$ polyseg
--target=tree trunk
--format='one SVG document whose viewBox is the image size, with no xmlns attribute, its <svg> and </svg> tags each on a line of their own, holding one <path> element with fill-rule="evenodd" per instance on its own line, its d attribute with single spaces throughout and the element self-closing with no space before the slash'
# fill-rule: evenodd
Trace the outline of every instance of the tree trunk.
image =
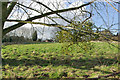
<svg viewBox="0 0 120 80">
<path fill-rule="evenodd" d="M 0 2 L 0 80 L 2 77 L 2 61 L 1 52 L 2 40 L 2 2 Z"/>
</svg>

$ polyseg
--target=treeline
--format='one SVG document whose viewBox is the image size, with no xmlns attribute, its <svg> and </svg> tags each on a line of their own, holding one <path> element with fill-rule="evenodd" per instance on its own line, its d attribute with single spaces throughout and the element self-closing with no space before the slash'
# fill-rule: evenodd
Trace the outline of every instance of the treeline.
<svg viewBox="0 0 120 80">
<path fill-rule="evenodd" d="M 7 42 L 12 43 L 26 43 L 39 42 L 58 42 L 60 41 L 56 39 L 56 40 L 51 39 L 41 40 L 43 39 L 38 39 L 37 36 L 37 32 L 35 31 L 32 36 L 32 38 L 27 38 L 23 36 L 14 36 L 6 35 L 4 36 L 2 41 L 3 43 Z M 113 40 L 114 41 L 118 41 L 120 37 L 120 34 L 118 33 L 115 35 L 113 34 L 109 31 L 104 30 L 106 31 L 102 31 L 99 33 L 103 36 L 99 36 L 99 38 L 93 39 L 90 41 L 106 41 L 107 40 L 108 41 Z"/>
<path fill-rule="evenodd" d="M 18 43 L 23 42 L 31 42 L 35 41 L 42 42 L 52 42 L 56 40 L 51 40 L 53 39 L 49 40 L 47 39 L 43 41 L 40 39 L 37 40 L 36 38 L 36 40 L 32 39 L 26 38 L 23 36 L 11 36 L 5 35 L 7 36 L 4 36 L 2 41 L 3 43 L 6 42 L 17 42 L 15 43 L 20 42 Z M 118 41 L 120 37 L 120 35 L 116 34 L 118 35 L 110 35 L 108 36 L 107 34 L 107 38 L 105 34 L 104 36 L 106 37 L 98 37 L 100 38 L 93 40 L 96 41 L 103 41 L 107 40 L 108 41 L 112 39 L 114 41 Z M 56 41 L 57 43 L 57 40 Z"/>
<path fill-rule="evenodd" d="M 105 30 L 100 32 L 101 36 L 96 40 L 103 41 L 108 41 L 112 40 L 115 41 L 119 41 L 120 35 L 120 33 L 115 34 L 117 35 L 111 33 L 109 30 Z"/>
<path fill-rule="evenodd" d="M 14 36 L 16 35 L 13 36 L 9 35 L 5 35 L 3 38 L 2 42 L 4 43 L 5 42 L 13 42 L 17 43 L 28 42 L 37 41 L 37 36 L 37 31 L 35 31 L 32 36 L 32 38 L 27 38 L 23 36 Z M 40 40 L 38 40 L 38 41 L 42 41 Z"/>
<path fill-rule="evenodd" d="M 23 36 L 11 36 L 5 35 L 3 38 L 2 42 L 4 43 L 5 42 L 25 42 L 32 41 L 32 39 L 26 38 Z"/>
<path fill-rule="evenodd" d="M 115 41 L 119 41 L 119 38 L 120 36 L 114 35 L 113 36 L 109 36 L 105 37 L 107 36 L 103 37 L 99 37 L 98 39 L 94 40 L 94 41 L 98 40 L 96 41 L 111 41 L 109 40 Z"/>
</svg>

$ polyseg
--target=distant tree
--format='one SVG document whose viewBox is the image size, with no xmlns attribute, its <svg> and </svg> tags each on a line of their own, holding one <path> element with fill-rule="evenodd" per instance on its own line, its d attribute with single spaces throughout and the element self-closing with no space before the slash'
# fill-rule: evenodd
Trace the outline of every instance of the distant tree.
<svg viewBox="0 0 120 80">
<path fill-rule="evenodd" d="M 32 40 L 35 41 L 37 40 L 37 31 L 35 31 L 32 36 Z"/>
<path fill-rule="evenodd" d="M 43 41 L 41 40 L 43 39 L 38 39 L 39 42 Z"/>
<path fill-rule="evenodd" d="M 99 40 L 103 40 L 101 41 L 106 40 L 110 40 L 111 39 L 113 35 L 111 31 L 109 30 L 104 30 L 100 32 L 102 36 L 103 34 L 104 37 L 101 36 L 99 39 Z"/>
</svg>

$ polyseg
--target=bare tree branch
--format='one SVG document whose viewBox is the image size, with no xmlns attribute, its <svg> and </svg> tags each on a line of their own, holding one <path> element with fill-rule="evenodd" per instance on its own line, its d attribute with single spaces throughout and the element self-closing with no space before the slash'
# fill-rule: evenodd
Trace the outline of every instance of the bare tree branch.
<svg viewBox="0 0 120 80">
<path fill-rule="evenodd" d="M 111 7 L 112 5 L 112 8 L 116 10 L 116 11 L 120 13 L 120 11 L 114 7 L 111 3 L 106 0 L 105 0 Z"/>
<path fill-rule="evenodd" d="M 41 12 L 37 10 L 26 6 L 22 4 L 18 3 L 17 4 L 17 5 L 22 6 L 26 8 L 37 12 L 39 13 Z"/>
<path fill-rule="evenodd" d="M 89 13 L 90 16 L 83 21 L 82 24 L 88 20 L 92 17 L 92 13 L 88 11 L 82 11 L 88 13 Z"/>
<path fill-rule="evenodd" d="M 24 23 L 37 24 L 49 26 L 57 26 L 59 24 L 50 24 L 38 22 L 33 22 L 29 21 L 17 20 L 12 20 L 8 19 L 5 21 L 14 22 Z"/>
<path fill-rule="evenodd" d="M 56 15 L 57 15 L 61 18 L 67 22 L 71 24 L 73 22 L 71 22 L 60 15 L 61 14 L 56 13 Z M 49 8 L 49 7 L 44 4 L 40 2 L 37 1 L 35 2 L 42 5 L 48 9 L 53 12 L 53 10 Z"/>
<path fill-rule="evenodd" d="M 10 3 L 10 5 L 7 9 L 7 13 L 6 20 L 10 14 L 15 6 L 17 2 L 14 2 Z"/>
<path fill-rule="evenodd" d="M 89 2 L 78 7 L 76 7 L 65 9 L 58 10 L 50 12 L 45 13 L 41 15 L 35 16 L 28 19 L 25 21 L 32 21 L 33 20 L 42 18 L 46 16 L 58 13 L 66 12 L 69 11 L 76 10 L 85 6 L 92 4 L 94 1 L 90 1 L 92 2 Z M 27 23 L 19 23 L 17 24 L 16 24 L 4 29 L 3 31 L 3 35 L 4 35 L 9 32 L 22 26 Z"/>
</svg>

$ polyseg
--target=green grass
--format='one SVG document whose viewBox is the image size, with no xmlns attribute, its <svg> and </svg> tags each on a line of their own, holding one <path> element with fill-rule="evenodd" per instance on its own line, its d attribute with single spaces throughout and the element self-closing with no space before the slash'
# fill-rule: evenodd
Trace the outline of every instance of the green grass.
<svg viewBox="0 0 120 80">
<path fill-rule="evenodd" d="M 105 42 L 100 42 L 98 43 L 93 43 L 95 47 L 90 51 L 85 53 L 85 52 L 80 52 L 78 53 L 74 51 L 72 51 L 76 53 L 72 53 L 66 54 L 61 52 L 61 48 L 62 44 L 58 43 L 39 44 L 35 44 L 17 45 L 11 45 L 3 46 L 2 49 L 2 53 L 3 63 L 2 61 L 3 66 L 2 68 L 3 78 L 83 78 L 83 75 L 90 75 L 90 77 L 96 77 L 99 75 L 106 75 L 112 73 L 112 70 L 118 71 L 118 57 L 117 59 L 118 53 L 118 49 L 112 46 Z M 114 43 L 112 43 L 113 45 L 118 46 L 118 44 Z M 82 51 L 82 49 L 80 50 Z M 119 77 L 118 75 L 117 77 Z"/>
</svg>

